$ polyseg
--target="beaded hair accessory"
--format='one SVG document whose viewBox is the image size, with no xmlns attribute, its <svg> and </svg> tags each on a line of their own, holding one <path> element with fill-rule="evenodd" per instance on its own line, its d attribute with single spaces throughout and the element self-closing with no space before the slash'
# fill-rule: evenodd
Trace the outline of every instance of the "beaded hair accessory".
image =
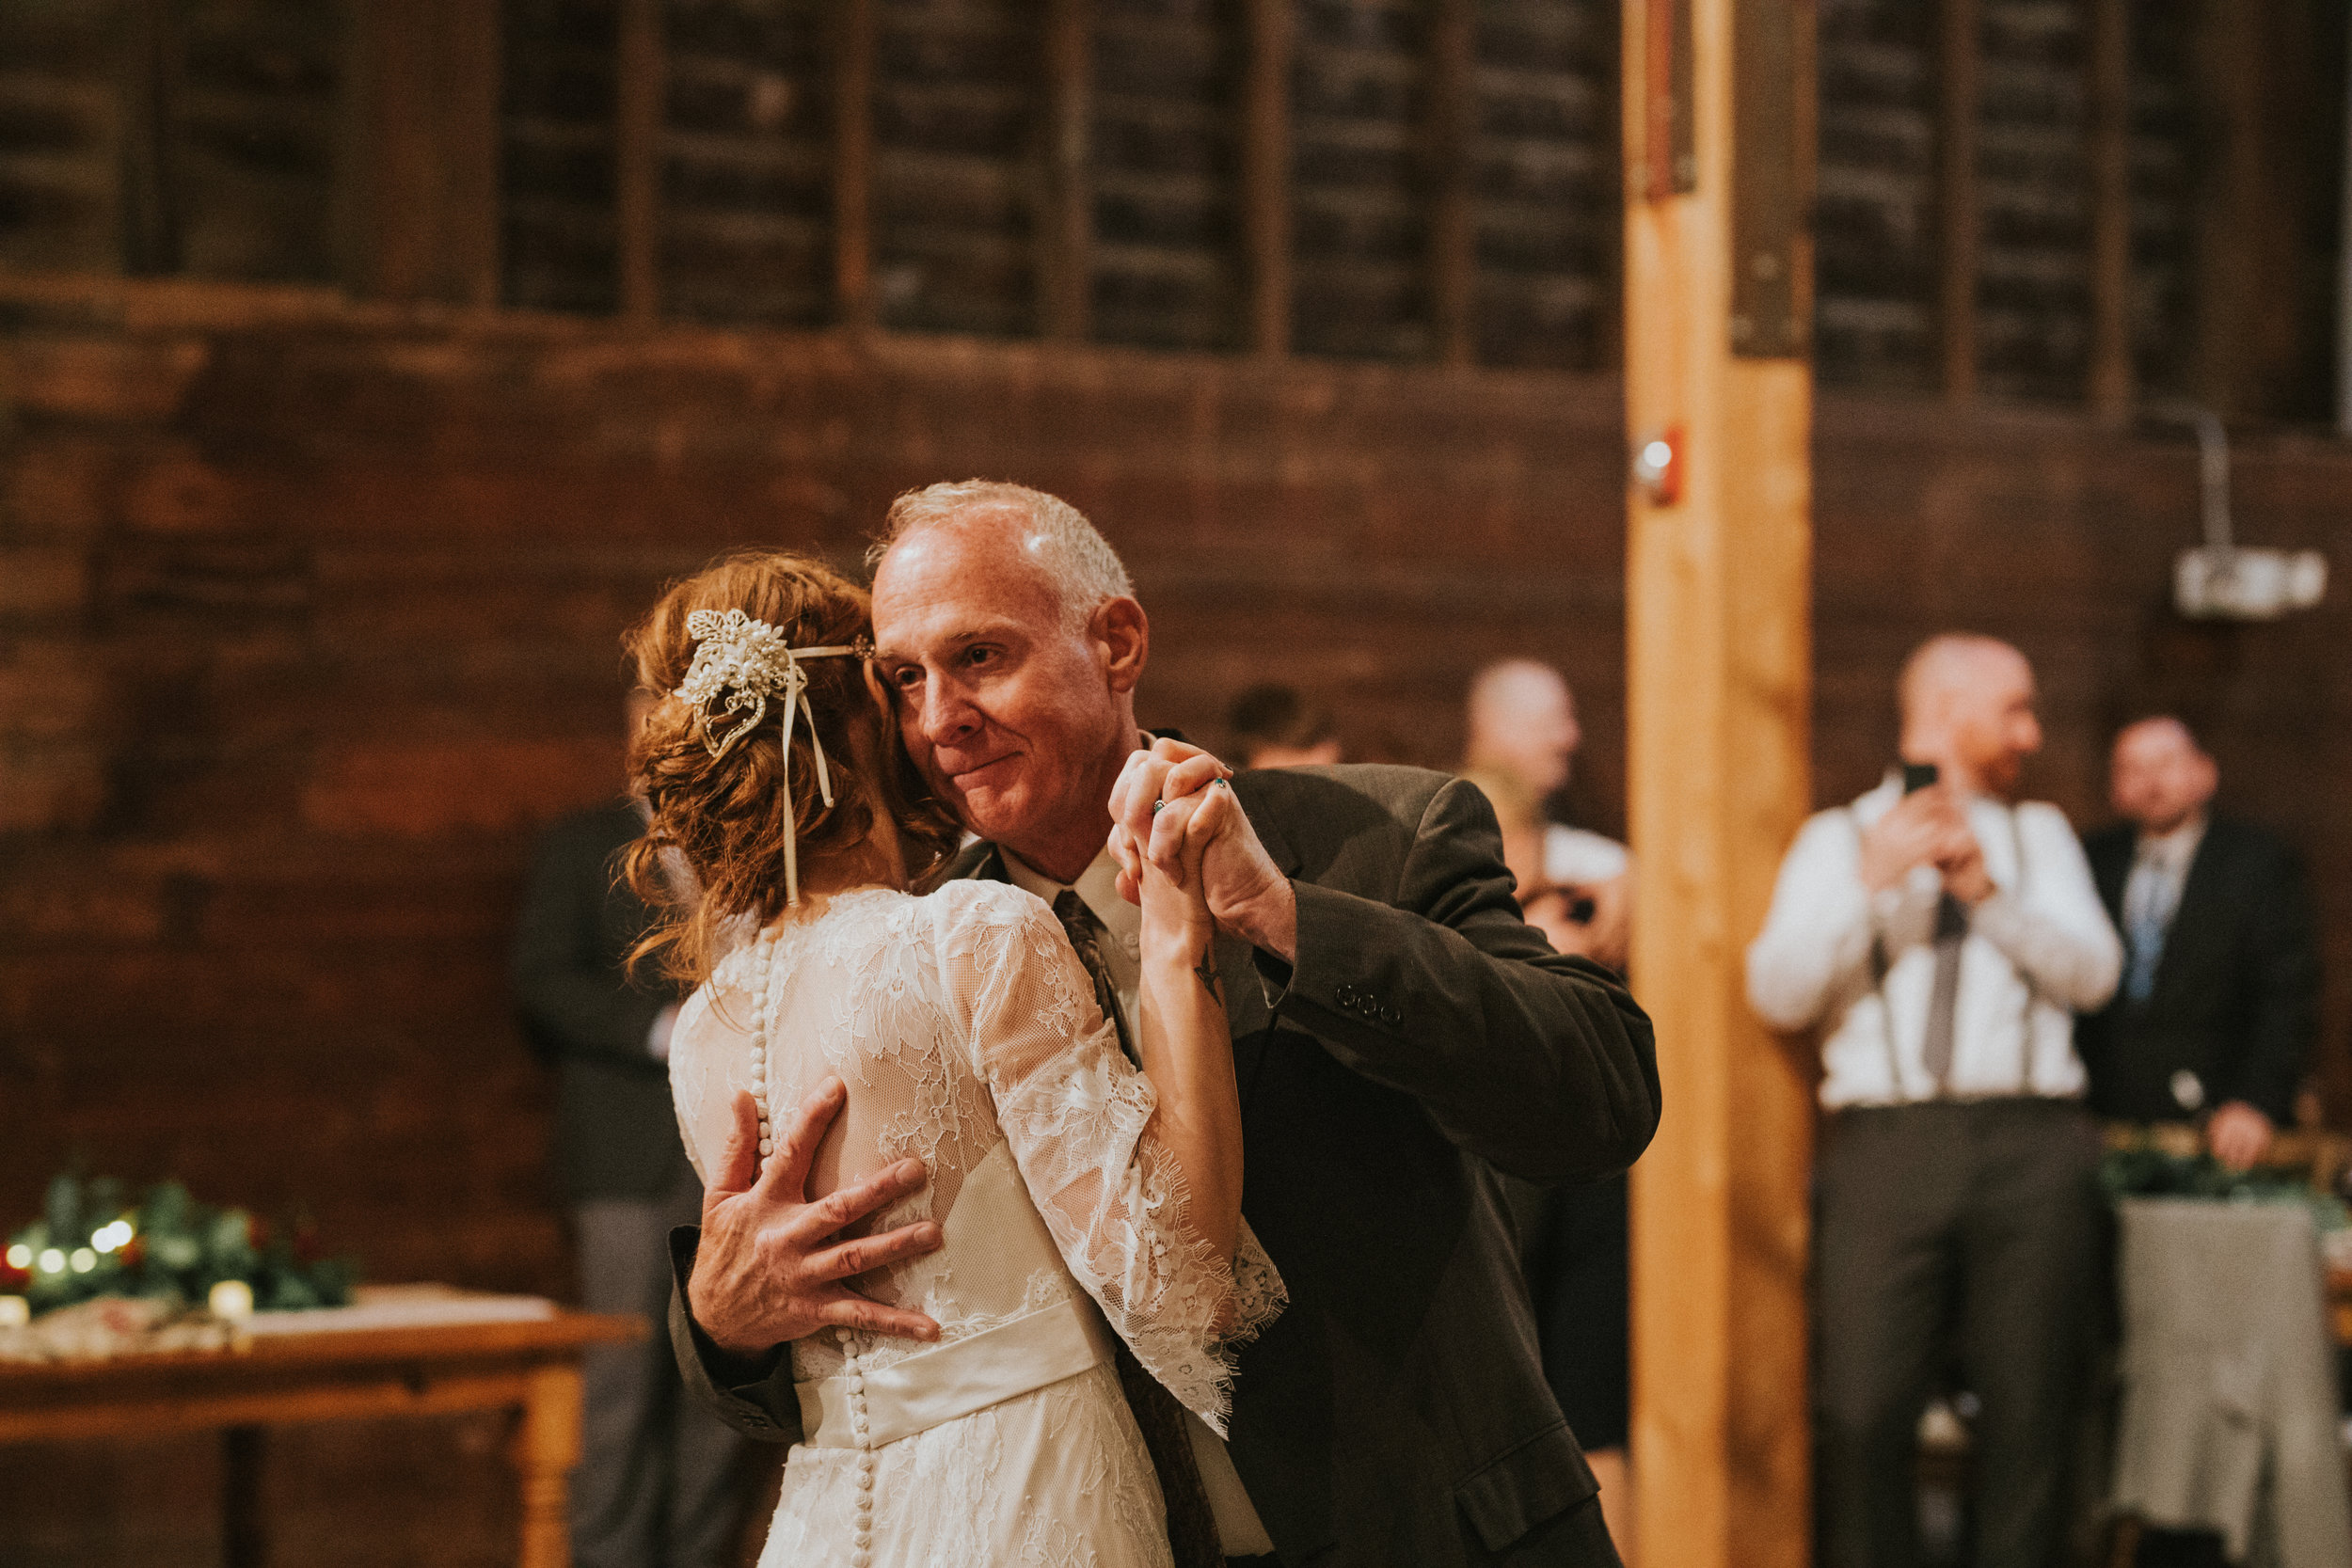
<svg viewBox="0 0 2352 1568">
<path fill-rule="evenodd" d="M 786 871 L 788 904 L 798 904 L 796 837 L 797 822 L 790 793 L 790 742 L 797 716 L 806 715 L 821 798 L 828 808 L 834 804 L 827 763 L 805 694 L 807 679 L 799 660 L 817 657 L 862 656 L 864 649 L 856 644 L 791 649 L 776 627 L 738 609 L 725 611 L 695 610 L 688 618 L 688 632 L 698 643 L 687 675 L 674 695 L 699 710 L 705 745 L 714 760 L 723 757 L 762 721 L 771 696 L 782 701 Z M 728 720 L 740 712 L 745 717 L 723 729 Z"/>
</svg>

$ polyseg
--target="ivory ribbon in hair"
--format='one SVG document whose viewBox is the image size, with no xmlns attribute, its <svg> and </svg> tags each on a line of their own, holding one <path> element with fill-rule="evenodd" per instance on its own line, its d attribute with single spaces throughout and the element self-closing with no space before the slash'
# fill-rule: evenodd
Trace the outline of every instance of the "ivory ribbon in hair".
<svg viewBox="0 0 2352 1568">
<path fill-rule="evenodd" d="M 797 715 L 806 715 L 822 800 L 829 809 L 834 803 L 827 763 L 805 693 L 807 679 L 800 659 L 857 656 L 862 650 L 852 645 L 790 648 L 775 626 L 736 609 L 725 611 L 695 610 L 688 618 L 688 631 L 698 642 L 686 679 L 674 694 L 701 712 L 705 743 L 713 760 L 721 758 L 762 721 L 771 696 L 780 697 L 784 706 L 782 725 L 783 790 L 786 812 L 785 857 L 788 904 L 797 905 L 797 816 L 790 791 L 790 743 Z M 719 719 L 749 709 L 748 715 L 722 735 Z M 723 692 L 723 707 L 712 707 Z"/>
</svg>

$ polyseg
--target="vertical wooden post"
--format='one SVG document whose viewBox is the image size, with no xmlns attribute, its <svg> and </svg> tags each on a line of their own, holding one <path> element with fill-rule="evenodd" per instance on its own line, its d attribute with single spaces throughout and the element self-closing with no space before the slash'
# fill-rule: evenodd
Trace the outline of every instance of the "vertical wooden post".
<svg viewBox="0 0 2352 1568">
<path fill-rule="evenodd" d="M 180 224 L 170 158 L 182 69 L 182 38 L 176 7 L 167 0 L 135 0 L 127 11 L 119 89 L 122 116 L 119 235 L 122 269 L 133 276 L 170 274 L 181 267 Z"/>
<path fill-rule="evenodd" d="M 1472 198 L 1472 136 L 1475 121 L 1474 85 L 1476 10 L 1474 0 L 1439 0 L 1432 36 L 1428 151 L 1432 191 L 1430 249 L 1432 315 L 1438 357 L 1448 365 L 1466 366 L 1473 360 L 1475 319 L 1475 232 Z"/>
<path fill-rule="evenodd" d="M 1744 999 L 1744 948 L 1762 923 L 1779 860 L 1808 808 L 1811 334 L 1812 12 L 1809 0 L 1627 0 L 1622 42 L 1627 168 L 1625 314 L 1629 433 L 1634 442 L 1672 441 L 1679 488 L 1636 488 L 1629 499 L 1628 609 L 1630 819 L 1637 871 L 1632 984 L 1655 1020 L 1668 1108 L 1656 1143 L 1633 1172 L 1633 1466 L 1638 1563 L 1649 1568 L 1803 1568 L 1811 1556 L 1805 1272 L 1812 1110 L 1809 1064 L 1756 1022 Z M 1655 101 L 1682 72 L 1654 55 L 1688 38 L 1692 167 L 1675 168 L 1675 117 Z M 1657 7 L 1689 8 L 1685 28 Z"/>
<path fill-rule="evenodd" d="M 2288 221 L 2274 198 L 2275 176 L 2265 155 L 2264 119 L 2265 65 L 2261 38 L 2265 8 L 2247 0 L 2201 0 L 2194 34 L 2196 119 L 2201 144 L 2196 206 L 2193 396 L 2224 418 L 2255 410 L 2264 401 L 2257 380 L 2265 365 L 2262 324 L 2265 291 L 2292 290 L 2282 274 L 2269 266 L 2279 255 L 2272 242 Z"/>
<path fill-rule="evenodd" d="M 873 171 L 872 99 L 876 33 L 876 0 L 837 0 L 833 8 L 835 27 L 834 70 L 834 154 L 833 163 L 835 297 L 840 323 L 853 332 L 870 331 L 878 320 L 872 288 L 872 244 L 871 222 Z"/>
<path fill-rule="evenodd" d="M 2090 76 L 2092 198 L 2092 330 L 2089 395 L 2094 413 L 2117 422 L 2127 416 L 2135 399 L 2130 319 L 2129 90 L 2128 0 L 2093 0 Z"/>
<path fill-rule="evenodd" d="M 1046 88 L 1037 248 L 1040 329 L 1048 340 L 1083 341 L 1090 334 L 1092 194 L 1088 169 L 1090 138 L 1092 0 L 1050 0 L 1045 23 L 1044 55 Z"/>
<path fill-rule="evenodd" d="M 1291 324 L 1291 143 L 1288 90 L 1292 51 L 1291 0 L 1248 0 L 1242 160 L 1242 212 L 1248 298 L 1246 336 L 1248 346 L 1263 356 L 1279 357 L 1288 354 Z"/>
<path fill-rule="evenodd" d="M 569 1558 L 568 1479 L 581 1453 L 582 1378 L 577 1364 L 556 1363 L 534 1368 L 528 1373 L 529 1391 L 511 1453 L 519 1481 L 522 1516 L 519 1561 L 521 1568 L 567 1568 Z"/>
<path fill-rule="evenodd" d="M 660 314 L 660 252 L 662 172 L 660 146 L 666 90 L 666 48 L 661 0 L 623 0 L 617 20 L 615 157 L 615 219 L 621 314 L 637 323 L 651 323 Z"/>
<path fill-rule="evenodd" d="M 1977 377 L 1976 306 L 1979 240 L 1976 135 L 1979 103 L 1978 0 L 1941 0 L 1938 119 L 1938 199 L 1941 238 L 1939 280 L 1942 382 L 1947 400 L 1963 404 L 1974 399 Z"/>
<path fill-rule="evenodd" d="M 391 299 L 431 299 L 481 306 L 495 304 L 499 290 L 498 183 L 501 58 L 498 8 L 466 0 L 358 0 L 353 8 L 347 57 L 350 84 L 340 216 L 345 282 L 358 293 Z"/>
</svg>

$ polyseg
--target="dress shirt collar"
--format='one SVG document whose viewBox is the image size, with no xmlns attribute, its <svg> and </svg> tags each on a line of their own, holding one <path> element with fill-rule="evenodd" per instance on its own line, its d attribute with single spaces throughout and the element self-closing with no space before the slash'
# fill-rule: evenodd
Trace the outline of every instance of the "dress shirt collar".
<svg viewBox="0 0 2352 1568">
<path fill-rule="evenodd" d="M 2199 812 L 2169 832 L 2160 834 L 2140 832 L 2136 841 L 2134 862 L 2154 865 L 2174 877 L 2182 876 L 2193 860 L 2207 829 L 2209 818 L 2205 813 Z"/>
<path fill-rule="evenodd" d="M 1131 956 L 1139 950 L 1141 910 L 1120 895 L 1117 884 L 1119 865 L 1105 847 L 1073 883 L 1059 883 L 1042 875 L 1014 854 L 1000 847 L 999 853 L 1010 881 L 1051 906 L 1061 891 L 1074 891 L 1109 934 Z"/>
</svg>

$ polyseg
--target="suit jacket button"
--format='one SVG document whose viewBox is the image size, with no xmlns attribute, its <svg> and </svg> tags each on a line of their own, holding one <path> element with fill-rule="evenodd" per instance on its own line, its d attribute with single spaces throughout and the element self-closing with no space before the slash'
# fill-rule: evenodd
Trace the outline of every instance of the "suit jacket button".
<svg viewBox="0 0 2352 1568">
<path fill-rule="evenodd" d="M 1343 984 L 1335 988 L 1335 998 L 1342 1007 L 1353 1009 L 1357 1005 L 1357 994 L 1352 987 Z"/>
<path fill-rule="evenodd" d="M 1392 1006 L 1383 1006 L 1381 1013 L 1382 1021 L 1392 1026 L 1402 1023 L 1402 1014 Z"/>
</svg>

